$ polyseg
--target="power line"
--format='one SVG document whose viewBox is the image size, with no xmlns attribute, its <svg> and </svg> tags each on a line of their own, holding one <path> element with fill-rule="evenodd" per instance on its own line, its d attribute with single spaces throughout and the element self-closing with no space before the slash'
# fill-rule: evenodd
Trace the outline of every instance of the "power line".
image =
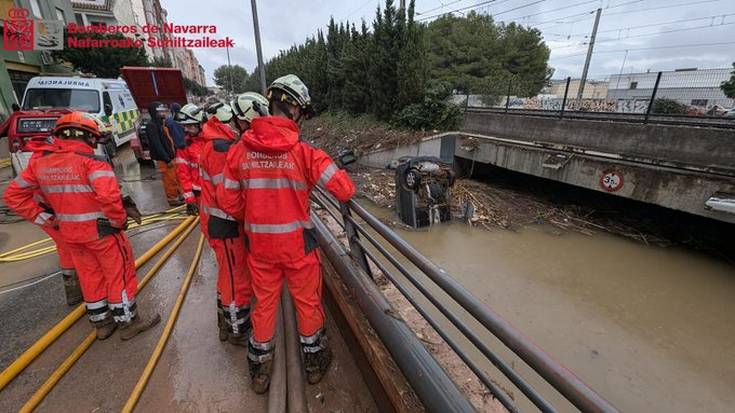
<svg viewBox="0 0 735 413">
<path fill-rule="evenodd" d="M 369 4 L 377 1 L 375 0 L 367 0 L 367 1 L 339 20 L 340 21 L 341 21 L 345 20 L 364 8 L 365 7 Z"/>
<path fill-rule="evenodd" d="M 416 15 L 422 15 L 426 13 L 434 11 L 460 2 L 465 1 L 466 0 L 455 0 L 453 1 L 445 4 L 441 4 L 440 6 L 435 7 L 431 9 L 425 10 L 421 12 L 416 12 Z"/>
<path fill-rule="evenodd" d="M 704 1 L 689 2 L 685 3 L 673 4 L 665 6 L 651 8 L 645 9 L 641 9 L 629 11 L 623 11 L 611 13 L 606 13 L 605 16 L 617 15 L 621 14 L 632 13 L 636 13 L 650 11 L 658 10 L 676 8 L 674 7 L 690 6 L 700 4 L 722 1 L 723 0 L 702 0 Z"/>
<path fill-rule="evenodd" d="M 535 23 L 531 22 L 526 24 L 536 26 L 551 23 L 556 23 L 560 24 L 567 23 L 574 23 L 579 21 L 584 20 L 589 17 L 596 12 L 596 9 L 566 16 L 552 19 L 546 21 Z M 632 4 L 639 3 L 645 0 L 634 0 L 626 2 L 604 8 L 603 10 L 607 10 L 621 7 Z M 567 22 L 563 22 L 559 21 L 569 18 L 577 17 L 580 16 L 585 16 L 585 18 L 573 21 Z M 712 1 L 719 1 L 717 0 L 709 0 Z"/>
<path fill-rule="evenodd" d="M 511 12 L 517 10 L 535 5 L 547 1 L 545 0 L 535 0 L 537 1 L 531 3 L 513 8 L 499 13 L 493 13 L 490 15 L 495 16 L 496 16 Z"/>
<path fill-rule="evenodd" d="M 622 49 L 614 50 L 610 50 L 596 51 L 595 54 L 606 53 L 617 53 L 629 51 L 640 51 L 647 50 L 668 49 L 681 48 L 700 47 L 723 46 L 727 45 L 731 45 L 735 44 L 735 42 L 720 42 L 718 43 L 711 43 L 689 44 L 682 45 L 660 46 L 655 47 L 633 48 Z M 578 54 L 566 55 L 557 57 L 553 57 L 553 59 L 563 59 L 572 57 L 585 56 L 587 53 L 580 53 Z"/>
<path fill-rule="evenodd" d="M 513 18 L 513 20 L 525 19 L 526 18 L 538 15 L 551 13 L 572 8 L 591 3 L 597 3 L 600 1 L 598 0 L 589 0 L 587 1 L 586 1 L 567 6 L 561 7 L 554 9 L 546 11 Z"/>
<path fill-rule="evenodd" d="M 735 13 L 731 13 L 729 14 L 723 14 L 694 18 L 677 20 L 658 23 L 635 26 L 631 26 L 627 27 L 610 29 L 601 31 L 598 33 L 606 33 L 628 31 L 636 29 L 660 26 L 677 23 L 681 23 L 702 20 L 707 20 L 712 19 L 723 18 L 723 22 L 726 17 L 735 16 Z M 546 33 L 546 35 L 552 35 L 564 37 L 582 37 L 586 38 L 589 35 L 582 33 L 567 34 L 550 33 Z"/>
<path fill-rule="evenodd" d="M 735 22 L 730 22 L 726 23 L 722 23 L 713 25 L 712 24 L 703 26 L 690 27 L 686 28 L 674 29 L 652 33 L 647 33 L 630 36 L 625 37 L 616 39 L 613 38 L 598 40 L 598 42 L 608 42 L 636 38 L 652 36 L 663 34 L 679 32 L 695 30 L 712 28 L 731 25 L 735 24 Z"/>
<path fill-rule="evenodd" d="M 480 7 L 487 4 L 495 2 L 497 0 L 488 0 L 469 6 L 448 11 L 449 12 L 440 13 L 435 15 L 424 17 L 420 19 L 417 19 L 417 21 L 422 21 L 452 13 Z"/>
</svg>

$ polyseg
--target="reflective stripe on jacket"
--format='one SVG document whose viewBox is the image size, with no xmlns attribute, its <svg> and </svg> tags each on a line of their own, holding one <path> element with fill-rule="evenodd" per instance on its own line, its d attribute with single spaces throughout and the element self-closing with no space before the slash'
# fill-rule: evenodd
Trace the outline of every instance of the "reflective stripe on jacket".
<svg viewBox="0 0 735 413">
<path fill-rule="evenodd" d="M 38 191 L 47 205 L 52 209 L 61 234 L 67 242 L 88 242 L 99 238 L 97 218 L 108 218 L 112 227 L 122 228 L 128 218 L 122 205 L 120 187 L 111 166 L 106 162 L 96 158 L 92 148 L 80 141 L 56 139 L 41 155 L 31 159 L 28 166 L 6 189 L 4 199 L 7 205 L 28 221 L 43 224 L 53 216 L 38 203 Z"/>
<path fill-rule="evenodd" d="M 218 189 L 218 199 L 221 209 L 241 222 L 248 238 L 251 253 L 261 259 L 277 262 L 285 262 L 299 260 L 316 247 L 316 240 L 311 232 L 314 224 L 310 221 L 309 204 L 309 195 L 314 186 L 320 185 L 341 201 L 349 200 L 354 194 L 356 188 L 346 172 L 338 168 L 325 152 L 299 141 L 299 128 L 293 121 L 278 117 L 263 117 L 253 120 L 251 127 L 233 147 L 228 155 L 223 184 Z"/>
<path fill-rule="evenodd" d="M 200 170 L 199 166 L 201 150 L 205 142 L 201 137 L 198 136 L 193 138 L 192 142 L 184 148 L 177 149 L 175 161 L 177 177 L 182 187 L 184 200 L 187 203 L 192 203 L 196 201 L 194 191 L 201 191 L 200 174 Z"/>
<path fill-rule="evenodd" d="M 203 139 L 200 158 L 200 182 L 201 186 L 200 211 L 202 218 L 202 228 L 208 236 L 216 238 L 229 238 L 234 233 L 240 233 L 238 226 L 233 217 L 223 211 L 219 205 L 217 197 L 217 187 L 224 183 L 223 172 L 228 152 L 233 144 L 237 139 L 236 133 L 228 126 L 222 123 L 217 118 L 212 117 L 205 123 L 201 135 Z"/>
</svg>

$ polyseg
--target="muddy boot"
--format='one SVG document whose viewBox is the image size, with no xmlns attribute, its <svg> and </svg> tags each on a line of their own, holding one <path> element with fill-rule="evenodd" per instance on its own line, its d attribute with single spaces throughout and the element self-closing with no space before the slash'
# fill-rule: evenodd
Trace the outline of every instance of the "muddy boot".
<svg viewBox="0 0 735 413">
<path fill-rule="evenodd" d="M 248 342 L 248 363 L 251 380 L 251 387 L 256 394 L 263 394 L 267 392 L 270 384 L 272 366 L 274 351 L 273 341 L 266 343 L 257 343 L 251 338 Z"/>
<path fill-rule="evenodd" d="M 62 269 L 61 271 L 64 284 L 64 287 L 67 305 L 72 306 L 80 304 L 82 301 L 82 294 L 80 285 L 76 271 L 73 269 Z"/>
<path fill-rule="evenodd" d="M 138 315 L 130 321 L 121 323 L 120 327 L 121 329 L 120 336 L 121 340 L 128 340 L 154 326 L 160 322 L 161 318 L 159 314 L 157 313 L 149 316 L 144 316 Z"/>
<path fill-rule="evenodd" d="M 304 367 L 308 383 L 313 384 L 319 383 L 328 370 L 332 360 L 332 353 L 327 341 L 324 328 L 314 335 L 307 337 L 301 336 L 300 340 L 304 357 Z"/>
<path fill-rule="evenodd" d="M 229 336 L 229 328 L 226 322 L 223 314 L 218 310 L 217 319 L 217 324 L 219 332 L 219 341 L 223 342 L 227 341 Z"/>
<path fill-rule="evenodd" d="M 228 330 L 228 341 L 232 344 L 237 346 L 248 347 L 248 339 L 250 336 L 250 332 L 252 329 L 252 323 L 250 317 L 250 307 L 237 308 L 233 303 L 230 307 L 225 309 L 223 313 Z"/>
<path fill-rule="evenodd" d="M 114 332 L 117 327 L 117 323 L 115 323 L 111 316 L 100 321 L 94 322 L 93 323 L 96 333 L 96 338 L 99 340 L 104 340 L 111 336 Z"/>
</svg>

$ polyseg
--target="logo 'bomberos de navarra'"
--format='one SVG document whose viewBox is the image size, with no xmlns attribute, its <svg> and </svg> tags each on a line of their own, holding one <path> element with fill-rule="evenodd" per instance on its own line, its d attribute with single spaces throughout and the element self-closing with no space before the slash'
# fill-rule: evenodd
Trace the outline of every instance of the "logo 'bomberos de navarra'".
<svg viewBox="0 0 735 413">
<path fill-rule="evenodd" d="M 34 43 L 34 23 L 32 19 L 28 19 L 29 11 L 23 8 L 11 8 L 8 13 L 9 19 L 4 21 L 4 31 L 3 42 L 5 50 L 32 50 Z"/>
</svg>

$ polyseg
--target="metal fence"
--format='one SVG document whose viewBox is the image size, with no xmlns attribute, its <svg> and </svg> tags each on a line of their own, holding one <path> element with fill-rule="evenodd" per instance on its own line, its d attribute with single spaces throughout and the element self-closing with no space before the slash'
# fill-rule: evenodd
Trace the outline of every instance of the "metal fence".
<svg viewBox="0 0 735 413">
<path fill-rule="evenodd" d="M 454 95 L 455 102 L 471 110 L 489 110 L 513 113 L 529 112 L 561 117 L 599 117 L 617 119 L 632 119 L 644 122 L 665 120 L 674 123 L 708 123 L 732 127 L 735 122 L 735 100 L 726 96 L 720 86 L 732 76 L 732 69 L 689 70 L 620 74 L 587 80 L 582 88 L 580 79 L 569 78 L 551 81 L 537 96 L 523 96 L 524 83 L 510 79 L 504 95 Z"/>
</svg>

